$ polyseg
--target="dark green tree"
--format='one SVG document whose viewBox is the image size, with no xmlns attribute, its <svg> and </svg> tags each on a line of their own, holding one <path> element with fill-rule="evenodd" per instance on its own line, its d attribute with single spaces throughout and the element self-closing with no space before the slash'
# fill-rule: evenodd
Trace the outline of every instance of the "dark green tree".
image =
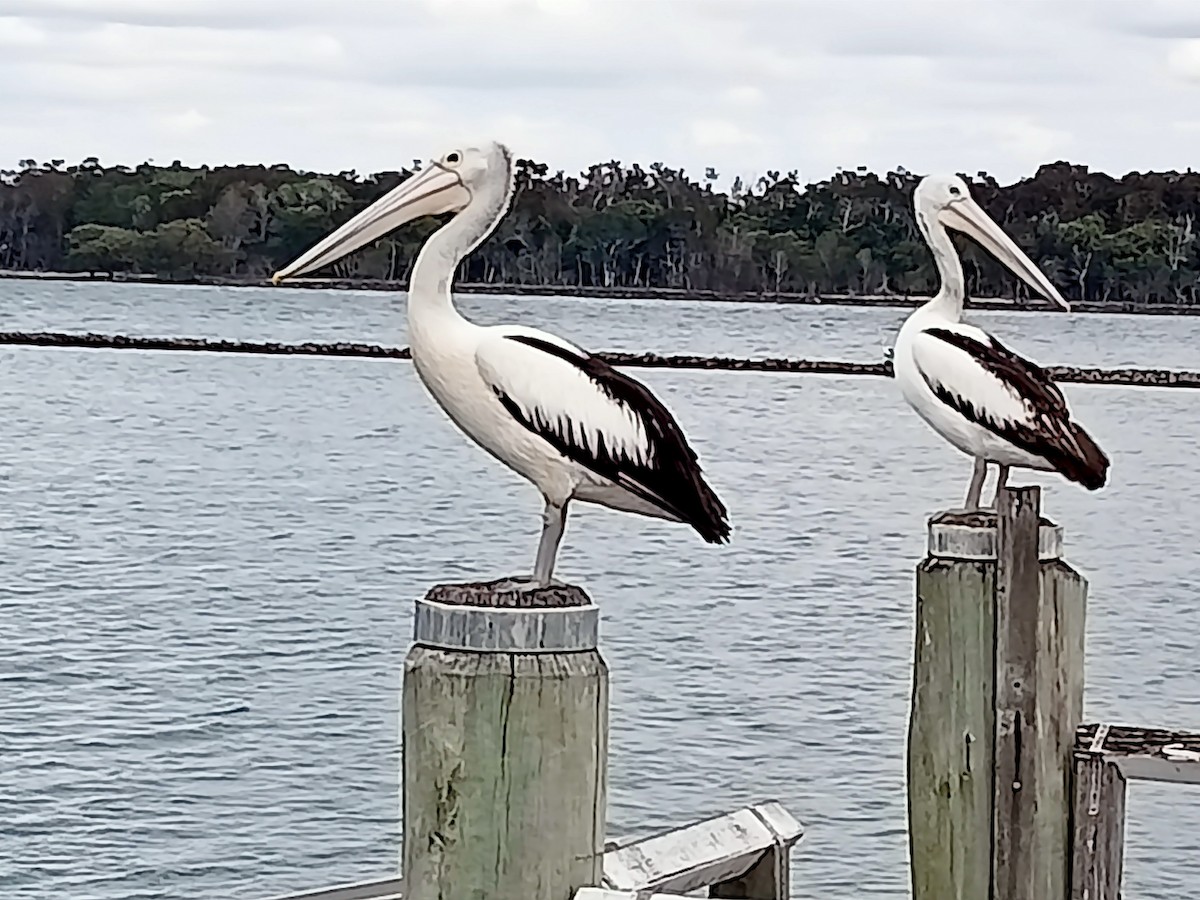
<svg viewBox="0 0 1200 900">
<path fill-rule="evenodd" d="M 726 193 L 714 190 L 717 173 L 710 168 L 700 178 L 658 162 L 646 166 L 609 160 L 573 176 L 533 161 L 519 160 L 515 206 L 496 231 L 461 267 L 460 280 L 479 284 L 626 289 L 673 289 L 726 293 L 834 295 L 923 295 L 933 290 L 937 277 L 911 213 L 911 193 L 919 177 L 901 168 L 880 176 L 863 170 L 839 171 L 827 180 L 803 185 L 795 171 L 770 171 L 751 184 L 737 179 Z M 362 177 L 352 170 L 329 175 L 299 172 L 283 165 L 186 168 L 182 165 L 105 166 L 90 157 L 77 165 L 27 160 L 0 175 L 0 268 L 149 274 L 169 278 L 262 279 L 412 173 L 410 169 Z M 1200 295 L 1200 173 L 1131 173 L 1119 179 L 1060 161 L 1015 184 L 1003 186 L 983 172 L 969 179 L 976 198 L 1048 272 L 1069 299 L 1140 304 L 1196 304 Z M 439 223 L 414 223 L 330 268 L 331 277 L 405 281 L 421 244 Z M 1028 291 L 974 244 L 958 238 L 969 292 L 975 297 L 1027 297 Z"/>
</svg>

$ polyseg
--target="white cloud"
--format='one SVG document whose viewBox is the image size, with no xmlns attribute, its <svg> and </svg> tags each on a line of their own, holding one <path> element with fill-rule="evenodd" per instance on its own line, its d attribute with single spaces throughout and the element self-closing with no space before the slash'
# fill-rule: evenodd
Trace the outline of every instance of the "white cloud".
<svg viewBox="0 0 1200 900">
<path fill-rule="evenodd" d="M 1191 39 L 1176 42 L 1172 47 L 1167 57 L 1167 66 L 1170 73 L 1182 79 L 1200 82 L 1200 39 Z"/>
<path fill-rule="evenodd" d="M 193 108 L 183 112 L 164 116 L 160 120 L 161 124 L 169 131 L 184 134 L 190 133 L 203 128 L 212 123 L 212 119 Z"/>
<path fill-rule="evenodd" d="M 45 44 L 47 39 L 45 31 L 20 18 L 10 17 L 0 17 L 0 47 L 8 48 L 27 47 L 35 47 Z"/>
<path fill-rule="evenodd" d="M 1091 0 L 1075 0 L 1072 11 L 1096 22 L 1102 27 L 1122 35 L 1137 35 L 1154 38 L 1200 38 L 1200 5 L 1191 0 L 1144 0 L 1096 3 Z"/>
<path fill-rule="evenodd" d="M 736 124 L 727 120 L 719 119 L 706 119 L 693 122 L 690 129 L 693 140 L 701 147 L 735 147 L 760 142 L 757 137 Z"/>
<path fill-rule="evenodd" d="M 835 111 L 812 118 L 806 127 L 807 140 L 828 158 L 840 160 L 839 167 L 852 168 L 862 164 L 874 135 L 870 117 L 858 116 L 852 113 Z M 830 172 L 817 178 L 829 176 Z"/>
<path fill-rule="evenodd" d="M 1016 159 L 1023 160 L 1028 166 L 1035 167 L 1040 163 L 1056 161 L 1068 145 L 1070 137 L 1067 133 L 1040 123 L 1026 116 L 1007 116 L 987 124 L 987 129 Z"/>
<path fill-rule="evenodd" d="M 720 92 L 719 97 L 722 101 L 736 107 L 752 107 L 761 106 L 765 101 L 764 91 L 758 87 L 750 85 L 743 85 L 728 88 Z"/>
<path fill-rule="evenodd" d="M 1191 165 L 1200 63 L 1200 4 L 1192 0 L 956 0 L 506 0 L 2 0 L 0 83 L 21 87 L 5 94 L 4 166 L 26 156 L 134 163 L 150 158 L 202 163 L 285 161 L 306 169 L 379 171 L 440 153 L 459 134 L 506 139 L 517 153 L 575 172 L 598 160 L 660 161 L 695 172 L 715 166 L 724 181 L 798 167 L 805 179 L 824 179 L 840 167 L 991 172 L 1004 181 L 1031 174 L 1038 164 L 1063 157 L 1118 174 L 1137 168 Z"/>
</svg>

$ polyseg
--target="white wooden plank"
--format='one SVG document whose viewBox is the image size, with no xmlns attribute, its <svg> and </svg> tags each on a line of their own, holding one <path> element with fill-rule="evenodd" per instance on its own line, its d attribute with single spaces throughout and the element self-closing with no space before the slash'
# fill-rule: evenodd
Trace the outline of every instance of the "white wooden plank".
<svg viewBox="0 0 1200 900">
<path fill-rule="evenodd" d="M 802 824 L 794 817 L 777 801 L 770 801 L 750 807 L 763 819 L 764 823 L 776 833 L 782 845 L 790 847 L 802 838 L 804 831 Z"/>
<path fill-rule="evenodd" d="M 1115 764 L 1127 780 L 1144 780 L 1196 785 L 1200 785 L 1200 758 L 1192 759 L 1173 759 L 1168 756 L 1152 754 L 1124 755 L 1109 753 L 1105 757 Z"/>
<path fill-rule="evenodd" d="M 581 888 L 574 896 L 574 900 L 689 900 L 684 895 L 655 893 L 651 895 L 638 891 L 618 891 L 594 888 Z"/>
<path fill-rule="evenodd" d="M 776 801 L 746 808 L 610 850 L 604 856 L 604 887 L 619 890 L 645 891 L 650 890 L 687 893 L 744 875 L 771 847 L 790 848 L 803 836 L 803 826 Z"/>
</svg>

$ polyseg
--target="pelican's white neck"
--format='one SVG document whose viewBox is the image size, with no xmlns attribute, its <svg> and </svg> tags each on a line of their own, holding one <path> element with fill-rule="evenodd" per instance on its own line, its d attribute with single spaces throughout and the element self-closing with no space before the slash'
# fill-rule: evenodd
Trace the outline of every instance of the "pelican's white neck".
<svg viewBox="0 0 1200 900">
<path fill-rule="evenodd" d="M 918 209 L 916 216 L 917 223 L 931 250 L 939 276 L 939 292 L 922 308 L 953 321 L 961 321 L 965 298 L 965 280 L 960 257 L 954 246 L 947 230 L 934 216 Z"/>
<path fill-rule="evenodd" d="M 453 305 L 451 293 L 452 280 L 460 262 L 488 237 L 506 213 L 512 193 L 511 172 L 503 172 L 473 190 L 469 204 L 429 238 L 419 252 L 410 277 L 408 303 L 410 323 L 420 318 L 447 314 L 461 319 Z"/>
</svg>

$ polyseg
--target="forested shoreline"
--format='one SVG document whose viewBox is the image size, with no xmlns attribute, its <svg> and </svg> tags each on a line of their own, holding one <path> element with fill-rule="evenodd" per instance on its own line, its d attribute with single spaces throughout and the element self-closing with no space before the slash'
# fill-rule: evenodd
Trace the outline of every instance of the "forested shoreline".
<svg viewBox="0 0 1200 900">
<path fill-rule="evenodd" d="M 919 178 L 903 169 L 880 176 L 860 170 L 803 186 L 795 173 L 770 172 L 752 184 L 735 181 L 728 191 L 717 191 L 712 169 L 699 178 L 669 167 L 602 163 L 575 177 L 523 159 L 518 165 L 518 191 L 511 214 L 461 268 L 458 279 L 474 288 L 589 296 L 701 297 L 840 302 L 889 302 L 928 295 L 937 286 L 933 263 L 912 219 L 911 193 Z M 98 273 L 101 277 L 229 284 L 256 284 L 412 172 L 313 174 L 282 166 L 104 166 L 93 157 L 77 165 L 29 160 L 0 173 L 0 269 L 29 273 Z M 1200 207 L 1200 173 L 1134 173 L 1118 178 L 1061 162 L 1041 167 L 1034 176 L 1004 187 L 983 172 L 970 179 L 975 198 L 1049 274 L 1067 298 L 1093 308 L 1200 307 L 1200 239 L 1194 227 Z M 324 272 L 336 287 L 368 287 L 404 282 L 421 244 L 438 222 L 417 222 Z M 1029 293 L 971 241 L 958 238 L 971 297 L 1027 299 Z"/>
</svg>

